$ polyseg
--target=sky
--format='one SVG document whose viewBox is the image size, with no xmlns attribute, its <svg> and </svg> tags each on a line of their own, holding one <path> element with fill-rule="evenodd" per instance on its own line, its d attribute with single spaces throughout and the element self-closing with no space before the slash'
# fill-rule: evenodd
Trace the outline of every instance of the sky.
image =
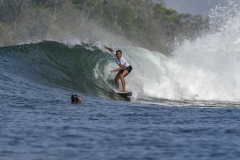
<svg viewBox="0 0 240 160">
<path fill-rule="evenodd" d="M 176 10 L 180 13 L 188 13 L 196 15 L 196 14 L 200 14 L 205 12 L 206 13 L 212 8 L 217 5 L 220 0 L 164 0 L 167 8 L 171 8 Z"/>
</svg>

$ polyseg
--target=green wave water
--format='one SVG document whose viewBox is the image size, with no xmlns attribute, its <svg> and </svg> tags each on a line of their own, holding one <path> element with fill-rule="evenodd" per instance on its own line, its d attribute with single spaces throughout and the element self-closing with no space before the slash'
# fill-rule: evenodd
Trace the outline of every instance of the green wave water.
<svg viewBox="0 0 240 160">
<path fill-rule="evenodd" d="M 80 45 L 70 46 L 61 43 L 55 42 L 45 41 L 40 43 L 32 44 L 28 44 L 16 46 L 1 48 L 0 51 L 2 55 L 4 54 L 7 59 L 15 64 L 17 63 L 17 69 L 10 64 L 9 63 L 8 70 L 15 70 L 17 75 L 22 76 L 36 83 L 49 86 L 50 87 L 63 88 L 67 90 L 73 90 L 88 94 L 103 96 L 109 93 L 110 89 L 108 85 L 111 85 L 112 83 L 107 84 L 100 80 L 94 78 L 94 69 L 97 63 L 99 64 L 99 71 L 101 71 L 101 67 L 103 67 L 108 61 L 107 57 L 106 59 L 107 54 L 96 47 L 88 45 Z"/>
</svg>

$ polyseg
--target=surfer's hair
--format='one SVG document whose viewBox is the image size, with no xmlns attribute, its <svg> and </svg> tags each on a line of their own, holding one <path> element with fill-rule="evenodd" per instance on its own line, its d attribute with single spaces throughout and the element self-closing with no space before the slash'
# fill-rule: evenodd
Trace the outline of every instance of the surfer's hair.
<svg viewBox="0 0 240 160">
<path fill-rule="evenodd" d="M 116 53 L 120 52 L 122 55 L 122 51 L 121 50 L 117 50 Z"/>
<path fill-rule="evenodd" d="M 71 101 L 74 102 L 78 102 L 78 96 L 75 94 L 74 93 L 71 97 Z"/>
</svg>

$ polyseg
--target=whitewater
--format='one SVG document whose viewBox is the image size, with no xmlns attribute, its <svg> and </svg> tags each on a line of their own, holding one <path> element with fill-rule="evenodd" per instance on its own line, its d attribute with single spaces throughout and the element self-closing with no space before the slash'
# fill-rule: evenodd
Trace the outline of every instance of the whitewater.
<svg viewBox="0 0 240 160">
<path fill-rule="evenodd" d="M 229 7 L 226 7 L 220 5 L 213 10 L 210 17 L 210 23 L 211 27 L 209 31 L 193 41 L 187 40 L 181 45 L 177 46 L 171 56 L 167 56 L 167 57 L 160 53 L 141 48 L 123 48 L 123 52 L 134 68 L 134 72 L 127 79 L 127 86 L 134 94 L 135 98 L 142 97 L 150 97 L 159 99 L 178 100 L 222 101 L 239 102 L 240 100 L 240 80 L 239 76 L 240 64 L 239 66 L 240 58 L 240 40 L 239 38 L 240 34 L 239 30 L 240 26 L 239 14 L 239 4 L 235 1 L 230 1 L 227 3 L 223 3 Z M 110 64 L 106 69 L 104 77 L 106 77 L 111 67 L 112 69 L 114 64 Z M 228 9 L 233 6 L 233 9 Z"/>
</svg>

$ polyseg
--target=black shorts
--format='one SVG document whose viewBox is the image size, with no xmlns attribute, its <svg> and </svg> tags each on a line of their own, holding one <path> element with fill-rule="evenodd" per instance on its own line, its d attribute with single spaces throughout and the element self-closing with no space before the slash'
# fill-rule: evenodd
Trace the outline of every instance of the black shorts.
<svg viewBox="0 0 240 160">
<path fill-rule="evenodd" d="M 119 73 L 123 73 L 124 70 L 126 70 L 130 73 L 132 69 L 133 69 L 131 65 L 129 66 L 125 69 L 119 71 Z"/>
</svg>

